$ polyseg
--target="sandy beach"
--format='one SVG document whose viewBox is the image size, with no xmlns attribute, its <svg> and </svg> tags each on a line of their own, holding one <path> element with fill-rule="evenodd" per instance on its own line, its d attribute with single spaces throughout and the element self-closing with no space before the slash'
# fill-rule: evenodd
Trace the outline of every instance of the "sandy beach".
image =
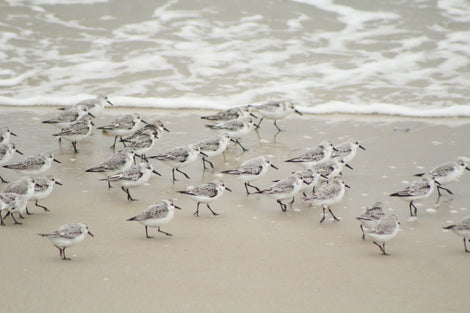
<svg viewBox="0 0 470 313">
<path fill-rule="evenodd" d="M 0 125 L 6 125 L 18 135 L 11 140 L 26 156 L 49 150 L 63 164 L 54 164 L 50 173 L 62 182 L 48 199 L 41 201 L 52 211 L 48 213 L 30 203 L 29 208 L 34 214 L 25 218 L 22 225 L 14 225 L 9 217 L 0 229 L 1 258 L 0 311 L 9 313 L 42 312 L 273 312 L 468 312 L 470 254 L 464 252 L 462 238 L 441 228 L 469 214 L 469 198 L 470 171 L 449 187 L 455 194 L 451 197 L 445 194 L 436 206 L 436 194 L 418 204 L 418 217 L 410 220 L 408 203 L 388 196 L 414 179 L 412 175 L 461 156 L 470 156 L 470 118 L 413 119 L 393 116 L 321 115 L 292 115 L 277 123 L 286 131 L 277 133 L 271 121 L 265 120 L 260 130 L 241 139 L 249 151 L 243 152 L 236 145 L 230 145 L 225 157 L 212 158 L 216 169 L 204 171 L 199 160 L 185 170 L 192 180 L 179 176 L 179 181 L 172 183 L 170 168 L 156 160 L 150 161 L 162 176 L 153 176 L 147 185 L 130 190 L 138 201 L 130 202 L 118 187 L 108 189 L 101 175 L 84 171 L 110 157 L 113 138 L 98 131 L 78 145 L 79 153 L 75 154 L 69 141 L 58 142 L 52 135 L 58 129 L 40 122 L 57 113 L 55 107 L 0 107 Z M 310 206 L 298 197 L 292 208 L 285 214 L 274 200 L 263 195 L 246 195 L 242 182 L 233 177 L 221 177 L 231 190 L 210 206 L 221 215 L 213 216 L 202 204 L 199 218 L 193 215 L 197 204 L 176 191 L 220 177 L 219 171 L 234 168 L 246 159 L 270 153 L 279 171 L 272 170 L 255 184 L 264 188 L 300 167 L 283 161 L 326 139 L 338 143 L 355 138 L 368 150 L 358 152 L 349 169 L 343 171 L 345 181 L 350 187 L 341 203 L 332 207 L 341 222 L 328 219 L 320 225 L 321 208 Z M 120 114 L 138 112 L 146 120 L 161 119 L 170 132 L 165 133 L 148 155 L 164 152 L 178 145 L 194 143 L 212 135 L 199 117 L 212 111 L 109 108 L 94 121 L 97 126 L 105 124 Z M 401 233 L 386 246 L 390 256 L 383 256 L 371 242 L 362 240 L 358 221 L 354 218 L 376 201 L 382 201 L 385 208 L 396 213 L 401 221 Z M 168 238 L 151 228 L 152 239 L 147 239 L 142 224 L 125 221 L 158 200 L 172 198 L 184 210 L 176 212 L 174 220 L 162 229 L 175 235 Z M 69 222 L 86 222 L 95 236 L 66 251 L 73 261 L 62 261 L 56 248 L 36 234 L 51 231 Z M 11 181 L 20 177 L 17 173 L 1 168 L 0 175 Z"/>
</svg>

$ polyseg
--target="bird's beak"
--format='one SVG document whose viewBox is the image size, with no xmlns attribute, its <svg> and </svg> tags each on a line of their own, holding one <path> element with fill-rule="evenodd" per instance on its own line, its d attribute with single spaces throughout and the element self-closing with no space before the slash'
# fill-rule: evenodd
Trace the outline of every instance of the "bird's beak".
<svg viewBox="0 0 470 313">
<path fill-rule="evenodd" d="M 111 105 L 112 106 L 114 106 L 114 104 L 108 100 L 107 99 L 107 103 Z"/>
<path fill-rule="evenodd" d="M 18 136 L 16 134 L 10 131 L 10 134 L 14 136 Z"/>
<path fill-rule="evenodd" d="M 351 188 L 349 185 L 345 184 L 345 187 L 350 188 Z"/>
<path fill-rule="evenodd" d="M 225 188 L 227 191 L 232 192 L 232 190 L 225 186 Z"/>
<path fill-rule="evenodd" d="M 60 185 L 62 186 L 63 184 L 58 181 L 55 181 L 55 184 Z"/>
<path fill-rule="evenodd" d="M 367 149 L 361 145 L 359 145 L 359 148 L 365 151 Z"/>
<path fill-rule="evenodd" d="M 57 163 L 62 163 L 60 161 L 54 158 L 53 161 Z"/>
<path fill-rule="evenodd" d="M 434 182 L 438 185 L 441 185 L 441 183 L 440 183 L 436 180 L 434 178 Z"/>
<path fill-rule="evenodd" d="M 278 167 L 274 166 L 276 165 L 270 164 L 271 167 L 277 170 L 279 170 Z"/>
<path fill-rule="evenodd" d="M 320 176 L 326 179 L 328 179 L 328 177 L 323 174 L 320 174 Z"/>
<path fill-rule="evenodd" d="M 353 166 L 352 168 L 349 164 L 345 164 L 345 166 L 351 169 L 352 170 L 353 170 Z"/>
<path fill-rule="evenodd" d="M 141 122 L 147 125 L 149 124 L 149 123 L 142 119 L 141 118 Z"/>
<path fill-rule="evenodd" d="M 206 153 L 202 152 L 199 153 L 206 157 L 208 156 Z"/>
<path fill-rule="evenodd" d="M 334 150 L 332 151 L 338 152 L 338 151 L 335 147 L 331 148 Z"/>
<path fill-rule="evenodd" d="M 89 230 L 88 233 L 91 237 L 95 237 L 94 236 Z"/>
<path fill-rule="evenodd" d="M 170 130 L 165 127 L 163 127 L 163 130 L 167 131 L 165 132 L 170 132 Z"/>
<path fill-rule="evenodd" d="M 90 121 L 92 126 L 97 126 L 92 122 L 94 121 Z"/>
<path fill-rule="evenodd" d="M 152 171 L 152 172 L 157 175 L 160 176 L 162 175 L 155 170 Z"/>
<path fill-rule="evenodd" d="M 257 116 L 251 112 L 250 111 L 250 116 L 252 116 L 252 117 L 257 119 L 259 117 Z"/>
<path fill-rule="evenodd" d="M 181 210 L 182 210 L 182 208 L 178 206 L 174 205 L 175 208 Z"/>
<path fill-rule="evenodd" d="M 21 154 L 19 155 L 23 155 L 24 154 L 20 151 L 15 149 L 16 153 Z"/>
<path fill-rule="evenodd" d="M 470 171 L 470 168 L 469 167 L 465 167 L 466 170 Z"/>
<path fill-rule="evenodd" d="M 302 116 L 303 116 L 303 113 L 302 113 L 296 109 L 294 109 L 294 112 Z"/>
</svg>

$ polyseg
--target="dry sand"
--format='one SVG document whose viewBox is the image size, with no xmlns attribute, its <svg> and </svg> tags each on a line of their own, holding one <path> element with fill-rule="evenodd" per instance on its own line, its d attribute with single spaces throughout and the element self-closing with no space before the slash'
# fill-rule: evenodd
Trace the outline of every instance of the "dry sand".
<svg viewBox="0 0 470 313">
<path fill-rule="evenodd" d="M 140 201 L 128 202 L 124 193 L 118 188 L 107 189 L 100 175 L 83 171 L 109 158 L 112 138 L 97 131 L 87 140 L 78 144 L 79 153 L 75 155 L 69 142 L 58 143 L 51 135 L 57 129 L 39 122 L 55 114 L 56 110 L 50 107 L 18 108 L 1 107 L 0 125 L 7 125 L 19 135 L 13 139 L 19 149 L 27 155 L 50 150 L 63 164 L 54 164 L 51 173 L 63 182 L 48 199 L 41 202 L 52 210 L 46 213 L 30 204 L 32 215 L 23 220 L 24 225 L 14 225 L 10 219 L 0 228 L 1 312 L 224 312 L 467 312 L 470 286 L 470 254 L 464 252 L 461 238 L 442 230 L 443 226 L 468 214 L 470 175 L 466 174 L 460 182 L 449 185 L 455 196 L 444 196 L 439 205 L 435 206 L 436 194 L 421 203 L 416 220 L 409 220 L 408 203 L 386 196 L 405 186 L 415 173 L 461 156 L 470 156 L 470 119 L 415 119 L 379 116 L 315 115 L 292 116 L 278 123 L 285 131 L 274 137 L 275 129 L 270 121 L 264 121 L 261 129 L 248 135 L 242 142 L 251 150 L 243 154 L 237 146 L 230 146 L 225 159 L 221 156 L 213 159 L 217 169 L 204 172 L 199 161 L 185 170 L 193 178 L 189 181 L 182 177 L 172 184 L 170 169 L 158 161 L 151 160 L 163 177 L 154 176 L 147 185 L 133 189 L 131 194 Z M 357 138 L 368 150 L 359 152 L 351 164 L 355 170 L 344 169 L 345 180 L 350 187 L 342 203 L 332 208 L 342 220 L 334 224 L 329 218 L 320 225 L 321 208 L 308 206 L 298 198 L 291 211 L 283 214 L 275 201 L 262 195 L 246 196 L 242 183 L 232 177 L 224 177 L 225 184 L 233 190 L 211 205 L 221 215 L 213 217 L 203 205 L 199 217 L 192 216 L 197 204 L 175 191 L 211 180 L 218 171 L 235 167 L 247 158 L 271 153 L 280 171 L 272 170 L 256 184 L 262 187 L 298 168 L 282 161 L 325 139 L 338 143 L 350 138 Z M 153 155 L 181 144 L 193 143 L 212 135 L 199 117 L 208 111 L 139 110 L 110 108 L 95 123 L 100 126 L 120 114 L 138 111 L 147 121 L 159 117 L 171 131 L 163 136 L 154 148 Z M 362 240 L 358 222 L 354 218 L 375 201 L 380 201 L 400 217 L 402 232 L 386 246 L 391 256 L 382 256 L 372 243 Z M 176 203 L 183 208 L 163 230 L 173 233 L 174 237 L 167 237 L 151 229 L 152 239 L 146 239 L 143 225 L 125 221 L 156 201 L 176 197 Z M 60 261 L 57 249 L 36 234 L 53 230 L 68 222 L 87 222 L 95 237 L 66 250 L 72 261 Z M 19 177 L 16 173 L 0 168 L 0 174 L 11 181 Z M 410 128 L 407 133 L 393 128 Z"/>
</svg>

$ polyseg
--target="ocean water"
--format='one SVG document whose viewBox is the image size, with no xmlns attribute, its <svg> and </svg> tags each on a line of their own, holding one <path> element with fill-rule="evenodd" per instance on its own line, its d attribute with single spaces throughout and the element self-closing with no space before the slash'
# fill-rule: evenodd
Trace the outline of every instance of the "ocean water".
<svg viewBox="0 0 470 313">
<path fill-rule="evenodd" d="M 29 105 L 71 105 L 80 100 L 105 93 L 116 106 L 171 108 L 199 108 L 218 109 L 282 98 L 292 99 L 305 112 L 316 113 L 393 114 L 409 116 L 470 116 L 470 2 L 466 0 L 279 0 L 266 1 L 228 0 L 137 0 L 0 0 L 0 104 L 16 106 Z"/>
</svg>

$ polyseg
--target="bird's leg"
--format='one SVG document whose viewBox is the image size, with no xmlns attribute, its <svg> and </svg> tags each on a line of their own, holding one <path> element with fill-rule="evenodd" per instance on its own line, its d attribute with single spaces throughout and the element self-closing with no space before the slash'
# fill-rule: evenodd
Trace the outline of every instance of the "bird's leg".
<svg viewBox="0 0 470 313">
<path fill-rule="evenodd" d="M 322 219 L 321 218 L 320 223 L 323 223 L 324 219 L 325 221 L 326 215 L 326 208 L 327 207 L 323 206 L 323 210 Z"/>
<path fill-rule="evenodd" d="M 281 211 L 284 212 L 288 211 L 287 210 L 287 206 L 283 203 L 282 204 L 281 200 L 277 200 L 277 201 L 281 207 Z"/>
<path fill-rule="evenodd" d="M 362 223 L 360 226 L 362 233 L 362 239 L 365 240 L 365 235 Z"/>
<path fill-rule="evenodd" d="M 148 226 L 145 226 L 146 238 L 152 238 L 152 237 L 148 235 Z"/>
<path fill-rule="evenodd" d="M 202 157 L 202 158 L 204 169 L 207 169 L 206 164 L 207 163 L 212 167 L 210 168 L 214 168 L 214 166 L 212 162 L 208 160 L 204 157 Z"/>
<path fill-rule="evenodd" d="M 244 184 L 246 184 L 246 186 L 248 186 L 257 190 L 258 193 L 262 192 L 261 191 L 259 188 L 253 185 L 252 185 L 248 182 Z"/>
<path fill-rule="evenodd" d="M 158 232 L 160 232 L 168 236 L 172 236 L 172 234 L 167 232 L 165 232 L 161 230 L 160 231 L 160 227 L 158 227 Z"/>
<path fill-rule="evenodd" d="M 331 214 L 335 221 L 339 221 L 341 220 L 337 218 L 334 214 L 330 208 L 328 208 L 329 213 Z"/>
<path fill-rule="evenodd" d="M 10 214 L 15 223 L 16 224 L 20 224 L 18 225 L 24 224 L 19 222 L 15 219 L 15 218 L 13 214 L 14 213 Z"/>
<path fill-rule="evenodd" d="M 35 203 L 36 206 L 39 207 L 43 208 L 45 212 L 50 212 L 50 210 L 46 207 L 42 205 L 40 205 L 38 204 L 38 200 L 36 200 Z"/>
<path fill-rule="evenodd" d="M 243 151 L 248 151 L 248 149 L 247 149 L 240 143 L 239 139 L 230 139 L 241 147 Z"/>
<path fill-rule="evenodd" d="M 467 249 L 466 240 L 466 239 L 464 236 L 463 243 L 464 241 L 465 252 L 468 252 L 466 253 L 470 252 L 470 250 Z"/>
<path fill-rule="evenodd" d="M 200 202 L 198 202 L 197 205 L 197 209 L 195 213 L 192 214 L 198 216 Z"/>
<path fill-rule="evenodd" d="M 219 215 L 219 214 L 214 212 L 211 208 L 208 203 L 206 205 L 210 211 L 211 211 L 213 215 Z"/>
<path fill-rule="evenodd" d="M 277 128 L 278 132 L 284 131 L 282 129 L 281 130 L 277 124 L 277 120 L 274 120 L 274 126 Z"/>
<path fill-rule="evenodd" d="M 176 168 L 176 172 L 177 171 L 182 174 L 188 179 L 190 179 L 190 178 L 187 174 L 180 170 L 181 169 Z"/>
<path fill-rule="evenodd" d="M 77 142 L 76 141 L 72 141 L 72 145 L 74 149 L 74 152 L 77 153 L 78 153 L 78 151 L 76 147 Z"/>
<path fill-rule="evenodd" d="M 255 125 L 256 129 L 260 128 L 261 123 L 264 119 L 264 117 L 261 117 L 258 123 L 256 124 Z"/>
<path fill-rule="evenodd" d="M 115 150 L 116 143 L 118 136 L 115 136 L 114 142 L 113 145 L 112 145 L 109 147 L 113 150 Z"/>
<path fill-rule="evenodd" d="M 65 254 L 65 248 L 66 247 L 62 248 L 62 252 L 63 260 L 71 260 L 71 258 L 67 258 Z"/>
</svg>

